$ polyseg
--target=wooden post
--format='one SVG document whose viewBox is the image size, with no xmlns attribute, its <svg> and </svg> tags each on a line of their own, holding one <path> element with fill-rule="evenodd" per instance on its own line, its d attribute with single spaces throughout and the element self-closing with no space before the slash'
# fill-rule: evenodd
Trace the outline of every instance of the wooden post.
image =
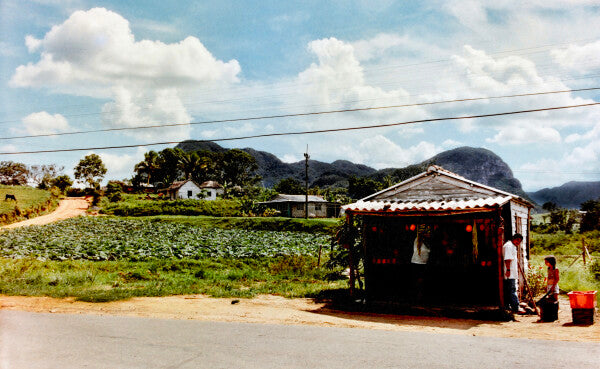
<svg viewBox="0 0 600 369">
<path fill-rule="evenodd" d="M 351 244 L 347 244 L 348 249 L 349 265 L 349 274 L 350 292 L 350 296 L 354 296 L 355 280 L 354 265 L 354 261 L 353 248 Z M 351 214 L 347 214 L 346 219 L 349 230 L 352 226 L 353 218 Z"/>
<path fill-rule="evenodd" d="M 317 267 L 320 267 L 321 256 L 322 252 L 322 246 L 323 245 L 319 244 L 318 253 L 318 258 Z"/>
<path fill-rule="evenodd" d="M 501 211 L 498 212 L 497 220 L 498 224 L 496 245 L 497 245 L 498 268 L 498 272 L 499 280 L 498 279 L 499 287 L 499 299 L 500 307 L 504 308 L 505 304 L 504 299 L 504 263 L 502 250 L 504 243 L 504 221 L 501 215 Z"/>
<path fill-rule="evenodd" d="M 582 237 L 582 252 L 583 262 L 584 268 L 586 265 L 586 251 L 585 238 Z"/>
</svg>

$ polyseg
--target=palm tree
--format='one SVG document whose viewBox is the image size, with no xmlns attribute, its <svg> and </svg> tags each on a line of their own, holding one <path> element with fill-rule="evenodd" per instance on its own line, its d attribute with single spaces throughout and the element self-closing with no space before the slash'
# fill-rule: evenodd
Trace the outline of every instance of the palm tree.
<svg viewBox="0 0 600 369">
<path fill-rule="evenodd" d="M 149 186 L 152 175 L 160 168 L 159 163 L 159 156 L 157 152 L 154 151 L 150 151 L 144 154 L 144 160 L 139 163 L 135 165 L 134 171 L 141 174 L 143 173 L 147 175 L 147 183 Z"/>
<path fill-rule="evenodd" d="M 193 174 L 195 173 L 197 169 L 206 166 L 206 165 L 196 152 L 185 152 L 181 154 L 179 160 L 179 164 L 180 168 L 184 173 L 186 179 L 191 179 Z"/>
</svg>

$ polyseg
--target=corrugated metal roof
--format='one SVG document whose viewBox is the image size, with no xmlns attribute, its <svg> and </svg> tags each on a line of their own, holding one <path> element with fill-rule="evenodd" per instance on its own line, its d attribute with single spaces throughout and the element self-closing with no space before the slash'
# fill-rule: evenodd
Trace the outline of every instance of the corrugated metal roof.
<svg viewBox="0 0 600 369">
<path fill-rule="evenodd" d="M 433 200 L 411 201 L 402 201 L 376 200 L 368 201 L 360 200 L 352 204 L 341 206 L 345 211 L 367 212 L 395 212 L 418 211 L 441 211 L 456 210 L 479 209 L 488 208 L 502 205 L 510 201 L 514 197 L 510 196 L 493 196 L 476 199 L 455 199 Z"/>
</svg>

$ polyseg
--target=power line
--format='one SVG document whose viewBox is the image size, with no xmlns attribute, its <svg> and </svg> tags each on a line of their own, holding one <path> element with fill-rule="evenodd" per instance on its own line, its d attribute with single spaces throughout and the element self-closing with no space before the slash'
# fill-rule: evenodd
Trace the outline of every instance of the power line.
<svg viewBox="0 0 600 369">
<path fill-rule="evenodd" d="M 440 121 L 470 119 L 520 114 L 584 107 L 600 105 L 600 102 L 593 103 L 555 107 L 534 109 L 506 112 L 465 116 L 437 118 L 399 122 L 366 126 L 327 129 L 308 131 L 273 133 L 244 136 L 206 140 L 185 140 L 195 142 L 217 142 L 269 137 L 326 133 L 368 129 L 389 127 L 402 125 L 415 124 Z M 98 150 L 103 150 L 129 148 L 150 146 L 178 144 L 184 141 L 166 141 L 151 143 L 114 146 L 62 149 L 14 152 L 0 152 L 0 155 L 33 154 Z"/>
<path fill-rule="evenodd" d="M 508 50 L 488 53 L 487 55 L 495 55 L 504 54 L 520 56 L 520 51 L 542 49 L 549 47 L 561 45 L 570 45 L 574 43 L 596 40 L 594 37 L 590 39 L 581 39 L 570 42 L 556 43 L 518 49 Z M 377 67 L 365 68 L 363 73 L 368 73 L 380 71 L 384 71 L 387 69 L 400 69 L 410 67 L 443 63 L 453 60 L 449 58 L 445 59 L 410 64 L 388 65 Z M 263 87 L 271 92 L 274 88 L 279 89 L 296 89 L 301 85 L 311 84 L 309 83 L 305 83 L 301 84 L 297 83 L 290 83 L 277 85 L 274 83 L 270 85 L 272 86 L 266 85 Z M 68 117 L 72 117 L 96 115 L 103 114 L 100 112 L 95 112 L 91 113 L 69 114 L 63 116 Z M 222 101 L 187 102 L 190 104 L 207 103 L 215 103 L 228 102 L 228 100 Z M 219 90 L 216 88 L 212 88 L 208 89 L 204 89 L 203 93 L 207 95 Z M 0 124 L 19 122 L 22 119 L 12 119 L 10 120 L 0 121 Z M 87 104 L 75 104 L 77 105 L 63 106 L 63 108 L 72 107 L 83 107 L 90 106 Z M 549 50 L 541 50 L 522 54 L 527 54 L 546 52 Z M 255 100 L 256 96 L 251 96 L 243 99 L 251 99 Z M 239 90 L 249 90 L 249 88 L 242 86 Z M 118 109 L 109 111 L 112 113 L 122 111 Z M 142 101 L 149 101 L 152 99 L 142 99 Z M 535 67 L 539 72 L 539 64 Z M 273 96 L 263 96 L 263 98 Z M 346 87 L 341 87 L 338 89 L 342 89 Z M 50 107 L 44 108 L 49 110 Z M 146 110 L 144 107 L 142 110 Z"/>
<path fill-rule="evenodd" d="M 171 127 L 235 122 L 293 117 L 341 113 L 387 109 L 408 107 L 434 105 L 448 103 L 473 101 L 532 96 L 554 94 L 599 90 L 600 87 L 592 87 L 590 88 L 573 89 L 530 93 L 484 97 L 470 98 L 466 98 L 409 104 L 361 108 L 335 110 L 327 111 L 299 113 L 252 117 L 239 118 L 182 123 L 161 124 L 145 126 L 127 127 L 113 128 L 92 130 L 29 135 L 5 137 L 0 137 L 0 140 L 8 140 L 43 137 L 49 137 L 95 133 L 117 131 Z"/>
</svg>

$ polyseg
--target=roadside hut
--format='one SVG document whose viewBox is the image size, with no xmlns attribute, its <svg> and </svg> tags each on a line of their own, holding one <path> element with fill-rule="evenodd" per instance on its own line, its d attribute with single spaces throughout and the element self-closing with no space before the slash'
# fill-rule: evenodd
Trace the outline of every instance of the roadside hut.
<svg viewBox="0 0 600 369">
<path fill-rule="evenodd" d="M 529 216 L 532 204 L 519 196 L 472 181 L 432 164 L 425 172 L 344 207 L 347 217 L 361 220 L 361 239 L 366 299 L 373 301 L 417 302 L 436 305 L 504 306 L 503 292 L 502 246 L 516 231 L 525 237 L 519 255 L 519 265 L 526 267 L 529 250 Z M 424 238 L 429 245 L 429 255 L 422 271 L 416 271 L 413 258 L 416 236 Z M 359 256 L 351 254 L 351 259 Z"/>
<path fill-rule="evenodd" d="M 305 215 L 305 209 L 306 199 L 305 195 L 298 195 L 278 194 L 276 197 L 269 201 L 259 203 L 266 207 L 274 209 L 279 211 L 281 216 L 296 218 L 303 218 Z M 326 201 L 322 196 L 312 195 L 308 195 L 308 216 L 311 218 L 316 218 L 335 217 L 339 216 L 340 210 L 340 204 Z"/>
</svg>

